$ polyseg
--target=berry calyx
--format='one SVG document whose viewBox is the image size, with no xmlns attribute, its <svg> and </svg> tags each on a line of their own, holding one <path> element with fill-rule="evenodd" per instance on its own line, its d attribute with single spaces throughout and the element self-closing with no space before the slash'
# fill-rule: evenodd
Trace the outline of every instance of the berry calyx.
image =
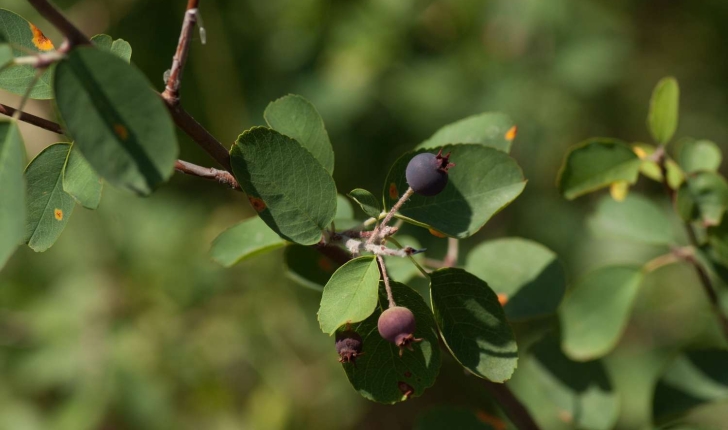
<svg viewBox="0 0 728 430">
<path fill-rule="evenodd" d="M 448 170 L 455 165 L 449 162 L 450 153 L 442 156 L 442 148 L 437 154 L 427 153 L 421 153 L 412 158 L 408 164 L 406 170 L 406 179 L 408 184 L 416 193 L 426 196 L 433 196 L 439 194 L 446 186 L 448 182 Z"/>
<path fill-rule="evenodd" d="M 363 355 L 362 350 L 363 342 L 361 336 L 353 330 L 348 329 L 341 332 L 337 332 L 335 336 L 335 344 L 336 350 L 340 357 L 338 362 L 345 363 L 355 363 L 357 357 Z"/>
<path fill-rule="evenodd" d="M 414 314 L 407 308 L 398 306 L 394 306 L 384 311 L 380 316 L 378 320 L 378 330 L 381 336 L 386 340 L 393 343 L 399 347 L 401 356 L 404 348 L 408 348 L 409 350 L 413 350 L 411 344 L 415 342 L 419 342 L 424 339 L 414 337 L 414 332 L 416 328 L 416 324 Z"/>
</svg>

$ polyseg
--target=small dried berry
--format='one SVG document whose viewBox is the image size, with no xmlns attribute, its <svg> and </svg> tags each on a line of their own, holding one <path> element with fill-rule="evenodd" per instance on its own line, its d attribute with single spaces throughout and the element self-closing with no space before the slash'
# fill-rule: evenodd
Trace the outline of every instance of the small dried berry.
<svg viewBox="0 0 728 430">
<path fill-rule="evenodd" d="M 363 355 L 362 350 L 363 342 L 361 336 L 353 330 L 348 330 L 340 332 L 336 332 L 335 341 L 336 350 L 340 357 L 339 362 L 344 363 L 355 363 L 357 357 Z"/>
<path fill-rule="evenodd" d="M 380 316 L 378 322 L 378 329 L 381 336 L 388 341 L 393 343 L 400 348 L 400 357 L 405 347 L 412 350 L 412 343 L 422 341 L 422 338 L 414 338 L 414 332 L 416 328 L 416 324 L 414 315 L 407 307 L 394 306 L 384 311 Z"/>
<path fill-rule="evenodd" d="M 448 182 L 448 169 L 455 165 L 449 162 L 449 154 L 443 156 L 441 149 L 438 154 L 426 153 L 419 154 L 412 158 L 408 164 L 405 172 L 408 185 L 418 194 L 426 196 L 433 196 L 439 194 L 446 186 Z"/>
</svg>

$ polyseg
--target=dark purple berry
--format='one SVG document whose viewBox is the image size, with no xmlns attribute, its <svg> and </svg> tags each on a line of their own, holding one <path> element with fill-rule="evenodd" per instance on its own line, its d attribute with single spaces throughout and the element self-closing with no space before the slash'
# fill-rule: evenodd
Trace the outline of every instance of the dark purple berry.
<svg viewBox="0 0 728 430">
<path fill-rule="evenodd" d="M 378 319 L 378 329 L 381 336 L 388 341 L 393 343 L 400 348 L 400 357 L 405 347 L 412 350 L 411 344 L 423 340 L 414 337 L 414 332 L 416 328 L 416 324 L 414 315 L 408 308 L 396 306 L 388 309 L 383 312 Z"/>
<path fill-rule="evenodd" d="M 441 149 L 438 154 L 426 153 L 419 154 L 412 158 L 408 164 L 406 170 L 406 179 L 408 184 L 416 193 L 426 196 L 433 196 L 439 194 L 446 186 L 448 182 L 448 169 L 455 165 L 449 162 L 449 154 L 443 156 Z"/>
<path fill-rule="evenodd" d="M 336 332 L 335 341 L 336 350 L 340 357 L 339 362 L 344 363 L 355 363 L 357 357 L 363 354 L 362 349 L 363 342 L 361 336 L 353 330 L 347 330 L 340 332 Z"/>
</svg>

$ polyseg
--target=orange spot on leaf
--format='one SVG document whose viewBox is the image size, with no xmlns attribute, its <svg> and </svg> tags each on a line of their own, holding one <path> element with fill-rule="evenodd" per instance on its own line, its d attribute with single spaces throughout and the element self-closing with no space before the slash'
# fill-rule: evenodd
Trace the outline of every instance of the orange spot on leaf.
<svg viewBox="0 0 728 430">
<path fill-rule="evenodd" d="M 497 417 L 489 414 L 483 411 L 478 411 L 476 414 L 477 419 L 482 422 L 488 424 L 492 427 L 497 430 L 505 430 L 507 427 L 504 421 Z"/>
<path fill-rule="evenodd" d="M 128 137 L 128 131 L 125 126 L 124 126 L 120 124 L 114 124 L 113 126 L 115 134 L 122 140 L 126 140 Z"/>
<path fill-rule="evenodd" d="M 31 31 L 33 35 L 32 42 L 39 50 L 46 51 L 54 49 L 54 46 L 51 40 L 46 37 L 36 26 L 31 23 L 29 23 Z"/>
<path fill-rule="evenodd" d="M 328 273 L 332 273 L 333 271 L 333 266 L 331 262 L 325 257 L 321 256 L 317 262 L 319 267 L 320 268 L 324 271 Z"/>
<path fill-rule="evenodd" d="M 54 211 L 54 216 L 56 220 L 61 221 L 63 218 L 63 211 L 60 209 L 56 208 Z"/>
<path fill-rule="evenodd" d="M 267 206 L 263 200 L 259 198 L 251 196 L 248 197 L 250 203 L 257 212 L 261 212 L 266 209 Z"/>
<path fill-rule="evenodd" d="M 439 238 L 443 238 L 447 237 L 446 235 L 438 231 L 431 228 L 429 228 L 428 231 L 434 236 Z"/>
<path fill-rule="evenodd" d="M 505 306 L 509 299 L 508 295 L 504 293 L 498 293 L 497 296 L 498 300 L 501 305 L 501 306 Z"/>
<path fill-rule="evenodd" d="M 396 184 L 393 182 L 392 182 L 389 187 L 389 195 L 390 199 L 395 200 L 396 200 L 400 197 L 399 196 Z"/>
<path fill-rule="evenodd" d="M 569 411 L 563 410 L 559 410 L 557 413 L 559 419 L 564 422 L 567 423 L 571 423 L 573 420 L 573 416 Z"/>
<path fill-rule="evenodd" d="M 510 141 L 514 140 L 517 134 L 517 126 L 514 125 L 506 132 L 505 137 L 506 140 Z"/>
</svg>

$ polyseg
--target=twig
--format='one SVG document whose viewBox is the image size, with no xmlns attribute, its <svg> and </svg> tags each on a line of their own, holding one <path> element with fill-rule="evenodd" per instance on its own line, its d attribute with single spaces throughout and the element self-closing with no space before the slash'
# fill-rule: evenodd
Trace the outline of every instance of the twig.
<svg viewBox="0 0 728 430">
<path fill-rule="evenodd" d="M 397 306 L 393 298 L 393 296 L 388 275 L 383 258 L 379 255 L 377 255 L 377 260 L 379 264 L 381 274 L 384 281 L 386 291 L 389 305 L 389 309 Z"/>
<path fill-rule="evenodd" d="M 177 49 L 175 53 L 166 86 L 162 96 L 170 105 L 177 105 L 180 99 L 179 92 L 182 76 L 188 55 L 191 38 L 198 15 L 198 6 L 199 0 L 189 0 L 187 6 L 179 39 Z"/>
<path fill-rule="evenodd" d="M 390 210 L 382 221 L 380 225 L 374 229 L 374 233 L 372 235 L 369 239 L 367 243 L 371 244 L 378 239 L 380 235 L 379 232 L 385 228 L 396 212 L 400 210 L 403 204 L 414 194 L 414 190 L 409 186 L 406 192 L 405 192 Z"/>
<path fill-rule="evenodd" d="M 425 278 L 429 278 L 429 273 L 414 259 L 413 255 L 407 255 L 410 260 L 416 267 Z M 391 237 L 387 239 L 398 247 L 398 248 L 403 249 L 405 248 L 395 239 Z"/>
<path fill-rule="evenodd" d="M 517 429 L 522 430 L 539 430 L 539 426 L 535 422 L 526 408 L 515 396 L 505 384 L 501 383 L 496 383 L 489 381 L 483 380 L 487 390 L 500 406 Z"/>
<path fill-rule="evenodd" d="M 67 48 L 61 47 L 65 50 L 77 45 L 91 44 L 89 38 L 85 35 L 66 18 L 56 7 L 46 0 L 29 0 L 29 3 L 47 20 L 63 34 L 66 39 L 68 46 Z"/>
<path fill-rule="evenodd" d="M 230 172 L 209 167 L 203 167 L 181 160 L 177 160 L 175 163 L 175 170 L 182 173 L 216 181 L 229 187 L 236 190 L 241 191 L 240 185 Z"/>
<path fill-rule="evenodd" d="M 12 107 L 0 103 L 0 114 L 1 114 L 13 117 L 17 114 L 17 119 L 24 122 L 31 124 L 43 129 L 59 134 L 64 134 L 64 133 L 60 125 L 56 123 L 34 115 L 20 111 Z"/>
<path fill-rule="evenodd" d="M 449 237 L 448 240 L 448 246 L 447 253 L 443 261 L 443 267 L 454 267 L 457 263 L 459 251 L 459 242 L 457 239 Z"/>
<path fill-rule="evenodd" d="M 163 98 L 177 127 L 183 131 L 227 171 L 232 172 L 229 153 L 227 149 L 211 134 L 179 105 L 171 105 Z"/>
<path fill-rule="evenodd" d="M 643 271 L 647 273 L 651 272 L 661 267 L 683 260 L 684 258 L 681 254 L 685 251 L 679 250 L 673 250 L 675 251 L 665 254 L 661 255 L 647 262 L 643 267 Z"/>
</svg>

